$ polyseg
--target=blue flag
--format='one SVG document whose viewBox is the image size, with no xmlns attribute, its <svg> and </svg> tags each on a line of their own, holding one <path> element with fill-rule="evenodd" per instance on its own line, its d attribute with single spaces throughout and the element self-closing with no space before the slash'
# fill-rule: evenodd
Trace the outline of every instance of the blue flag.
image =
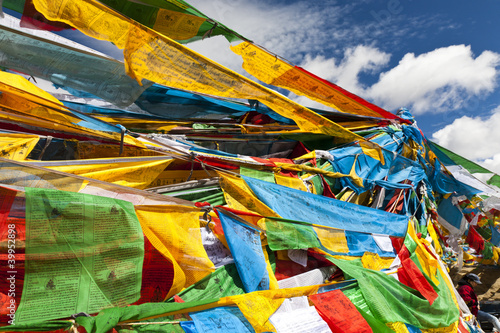
<svg viewBox="0 0 500 333">
<path fill-rule="evenodd" d="M 389 235 L 402 237 L 406 234 L 409 217 L 403 215 L 399 215 L 363 206 L 326 197 L 309 193 L 279 185 L 274 184 L 243 176 L 243 178 L 253 192 L 260 200 L 283 218 L 292 220 L 308 222 L 314 224 L 332 227 L 339 229 L 368 233 Z"/>
<path fill-rule="evenodd" d="M 247 293 L 259 290 L 269 290 L 269 276 L 266 267 L 266 263 L 262 247 L 259 231 L 253 228 L 242 224 L 233 218 L 219 211 L 219 216 L 228 245 L 235 261 L 236 267 L 244 286 L 244 288 Z"/>
<path fill-rule="evenodd" d="M 198 332 L 227 333 L 251 333 L 255 332 L 252 326 L 237 307 L 219 307 L 211 309 L 192 313 L 188 313 L 193 320 Z"/>
</svg>

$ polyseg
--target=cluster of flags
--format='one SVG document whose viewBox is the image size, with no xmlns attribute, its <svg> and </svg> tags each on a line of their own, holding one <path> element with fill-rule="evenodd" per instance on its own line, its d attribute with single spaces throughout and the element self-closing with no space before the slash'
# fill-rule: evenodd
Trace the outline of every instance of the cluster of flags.
<svg viewBox="0 0 500 333">
<path fill-rule="evenodd" d="M 445 257 L 456 256 L 456 265 L 498 264 L 500 240 L 498 176 L 426 139 L 408 110 L 401 109 L 395 115 L 277 56 L 180 0 L 105 1 L 3 0 L 4 16 L 0 22 L 0 327 L 1 331 L 147 332 L 477 332 L 477 324 L 454 287 Z M 242 41 L 230 49 L 243 58 L 243 68 L 261 82 L 304 95 L 337 111 L 310 109 L 189 49 L 183 44 L 221 34 L 230 42 Z M 93 38 L 109 41 L 124 51 L 123 63 L 50 32 L 74 28 Z M 59 88 L 51 94 L 39 87 L 39 80 Z"/>
</svg>

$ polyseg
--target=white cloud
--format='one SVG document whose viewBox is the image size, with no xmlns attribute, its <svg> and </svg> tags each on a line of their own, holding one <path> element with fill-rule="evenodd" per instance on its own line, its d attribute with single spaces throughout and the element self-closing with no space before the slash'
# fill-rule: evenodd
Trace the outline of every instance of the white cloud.
<svg viewBox="0 0 500 333">
<path fill-rule="evenodd" d="M 500 131 L 498 131 L 500 124 L 500 107 L 496 107 L 489 116 L 485 118 L 462 116 L 440 130 L 432 134 L 432 140 L 444 147 L 462 156 L 475 162 L 496 173 L 500 174 L 500 154 L 498 151 L 498 143 L 500 140 Z"/>
<path fill-rule="evenodd" d="M 480 163 L 483 166 L 487 169 L 496 173 L 496 174 L 500 174 L 500 153 L 498 153 Z"/>
<path fill-rule="evenodd" d="M 318 52 L 330 47 L 339 38 L 343 36 L 344 32 L 332 26 L 349 10 L 349 6 L 341 6 L 333 4 L 324 5 L 303 1 L 271 3 L 263 1 L 255 1 L 237 0 L 229 1 L 221 0 L 215 1 L 193 0 L 189 2 L 205 14 L 239 33 L 243 36 L 279 55 L 295 62 L 303 52 Z M 211 45 L 215 38 L 207 40 L 203 49 L 214 49 Z M 224 49 L 218 48 L 219 54 L 227 48 L 227 41 Z M 330 43 L 326 43 L 329 39 Z"/>
<path fill-rule="evenodd" d="M 345 89 L 355 93 L 363 92 L 363 88 L 360 87 L 359 74 L 363 72 L 373 73 L 379 70 L 389 62 L 390 55 L 375 48 L 370 46 L 359 45 L 355 47 L 346 49 L 343 60 L 336 66 L 336 59 L 329 58 L 319 55 L 313 58 L 307 55 L 302 65 L 304 68 L 313 73 L 340 86 Z"/>
<path fill-rule="evenodd" d="M 319 55 L 327 55 L 331 57 L 341 57 L 347 49 L 355 50 L 358 45 L 372 45 L 374 41 L 384 36 L 386 46 L 408 37 L 412 26 L 427 24 L 415 18 L 409 22 L 400 15 L 393 18 L 401 21 L 405 24 L 382 25 L 374 18 L 368 17 L 362 24 L 352 21 L 364 4 L 358 3 L 341 4 L 337 1 L 331 0 L 320 2 L 299 0 L 295 1 L 278 1 L 272 2 L 260 0 L 255 1 L 241 0 L 217 0 L 213 1 L 193 0 L 189 3 L 213 19 L 218 21 L 249 39 L 295 64 L 302 64 L 308 55 L 312 59 Z M 187 45 L 192 49 L 228 67 L 241 73 L 241 60 L 229 50 L 227 41 L 222 36 L 218 36 Z"/>
<path fill-rule="evenodd" d="M 450 23 L 434 18 L 408 17 L 404 15 L 391 15 L 391 24 L 381 24 L 375 18 L 366 20 L 361 24 L 352 21 L 351 16 L 355 17 L 360 8 L 358 4 L 340 5 L 333 0 L 325 4 L 308 1 L 279 1 L 273 2 L 238 0 L 218 0 L 214 1 L 192 0 L 191 4 L 209 16 L 282 57 L 390 111 L 407 106 L 414 115 L 450 111 L 464 106 L 470 99 L 487 95 L 496 88 L 497 67 L 500 63 L 500 54 L 485 50 L 478 56 L 474 55 L 469 45 L 455 45 L 439 48 L 420 55 L 406 53 L 396 66 L 377 76 L 388 63 L 391 55 L 381 50 L 374 41 L 384 40 L 384 49 L 388 50 L 399 41 L 410 36 L 424 27 L 450 28 Z M 230 51 L 224 37 L 218 36 L 187 46 L 243 75 L 249 76 L 241 67 L 242 59 Z M 307 106 L 320 106 L 308 99 L 290 94 L 290 98 Z M 373 86 L 366 86 L 366 81 L 360 79 L 360 74 L 370 74 Z"/>
<path fill-rule="evenodd" d="M 460 45 L 455 45 L 441 48 L 416 56 L 412 53 L 406 54 L 396 67 L 380 75 L 380 80 L 366 91 L 368 97 L 372 98 L 375 102 L 389 109 L 395 109 L 405 106 L 410 108 L 415 115 L 431 112 L 442 112 L 456 109 L 465 103 L 469 98 L 492 92 L 496 85 L 497 72 L 496 67 L 500 62 L 500 54 L 489 51 L 485 51 L 475 58 L 470 46 Z"/>
</svg>

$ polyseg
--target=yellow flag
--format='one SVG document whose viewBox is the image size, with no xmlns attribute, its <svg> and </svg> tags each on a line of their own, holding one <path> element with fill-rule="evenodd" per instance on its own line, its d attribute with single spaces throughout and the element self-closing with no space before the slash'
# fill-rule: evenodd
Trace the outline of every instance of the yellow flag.
<svg viewBox="0 0 500 333">
<path fill-rule="evenodd" d="M 248 99 L 255 99 L 268 106 L 281 115 L 294 120 L 302 130 L 314 133 L 321 133 L 336 137 L 345 142 L 363 140 L 363 138 L 320 115 L 290 100 L 282 95 L 251 80 L 212 61 L 167 37 L 154 31 L 115 12 L 94 0 L 67 1 L 63 0 L 33 0 L 36 9 L 49 19 L 64 22 L 95 38 L 111 41 L 118 47 L 124 49 L 124 57 L 126 70 L 128 74 L 139 82 L 145 79 L 172 87 L 185 90 L 231 98 Z"/>
<path fill-rule="evenodd" d="M 212 170 L 192 170 L 165 170 L 159 174 L 157 178 L 151 183 L 149 187 L 154 187 L 180 183 L 185 182 L 189 179 L 191 180 L 195 180 L 207 178 L 216 177 L 217 173 Z"/>
<path fill-rule="evenodd" d="M 156 206 L 140 205 L 136 205 L 135 210 L 145 235 L 149 239 L 153 246 L 167 258 L 171 260 L 174 266 L 174 279 L 172 287 L 167 296 L 167 298 L 179 292 L 185 287 L 192 285 L 214 271 L 214 265 L 208 257 L 202 243 L 199 218 L 201 213 L 198 208 L 178 205 L 160 205 Z"/>
<path fill-rule="evenodd" d="M 275 180 L 278 185 L 280 185 L 288 187 L 307 192 L 307 189 L 302 179 L 285 176 L 279 174 L 275 174 Z"/>
<path fill-rule="evenodd" d="M 46 92 L 40 89 L 21 76 L 0 71 L 0 90 L 2 93 L 0 100 L 1 111 L 0 112 L 0 119 L 13 123 L 23 123 L 36 127 L 40 127 L 59 132 L 64 132 L 82 135 L 87 137 L 104 138 L 117 142 L 121 141 L 121 133 L 99 131 L 77 125 L 82 119 L 74 115 L 65 108 L 57 99 Z M 130 145 L 145 148 L 142 143 L 129 135 L 125 135 L 124 139 L 124 143 Z"/>
<path fill-rule="evenodd" d="M 2 133 L 0 136 L 0 157 L 15 160 L 25 160 L 30 153 L 39 141 L 39 137 L 37 135 L 19 134 L 12 134 Z"/>
<path fill-rule="evenodd" d="M 459 321 L 456 321 L 449 326 L 447 327 L 436 328 L 430 329 L 421 329 L 421 332 L 424 333 L 454 333 L 458 332 L 458 329 Z"/>
<path fill-rule="evenodd" d="M 223 191 L 226 202 L 229 207 L 238 210 L 248 212 L 253 212 L 268 217 L 280 217 L 280 216 L 259 200 L 253 193 L 244 180 L 238 177 L 219 172 L 220 182 L 220 186 Z"/>
<path fill-rule="evenodd" d="M 302 95 L 323 104 L 344 112 L 376 117 L 381 117 L 381 114 L 356 101 L 352 98 L 334 88 L 322 80 L 311 75 L 282 60 L 276 56 L 269 53 L 257 46 L 248 42 L 243 42 L 239 44 L 231 47 L 232 51 L 243 57 L 243 68 L 249 73 L 265 83 L 288 89 L 298 95 Z"/>
<path fill-rule="evenodd" d="M 88 160 L 59 161 L 49 162 L 27 162 L 34 165 L 45 167 L 49 169 L 73 174 L 120 185 L 141 189 L 147 188 L 165 169 L 170 164 L 175 160 L 168 157 L 138 157 L 136 158 L 108 158 Z"/>
<path fill-rule="evenodd" d="M 439 264 L 435 258 L 430 254 L 424 246 L 419 238 L 417 237 L 412 220 L 410 218 L 410 222 L 408 226 L 408 234 L 414 241 L 417 245 L 417 248 L 415 249 L 415 253 L 421 266 L 424 273 L 437 285 L 439 285 L 439 281 L 436 277 L 437 271 Z"/>
<path fill-rule="evenodd" d="M 437 234 L 435 229 L 434 228 L 432 220 L 429 220 L 427 228 L 429 234 L 433 242 L 434 247 L 438 255 L 442 255 L 443 253 L 443 251 Z"/>
<path fill-rule="evenodd" d="M 60 106 L 64 105 L 59 101 L 59 100 L 47 92 L 39 88 L 23 77 L 19 75 L 14 74 L 0 71 L 0 82 L 1 82 L 10 86 L 26 92 L 30 94 L 30 98 L 35 102 L 42 103 L 49 101 Z"/>
<path fill-rule="evenodd" d="M 95 115 L 94 117 L 103 121 L 107 122 L 111 124 L 119 124 L 124 126 L 130 129 L 141 129 L 161 131 L 168 132 L 174 128 L 181 126 L 189 125 L 192 124 L 188 122 L 166 121 L 156 120 L 140 119 L 128 118 L 114 117 L 99 115 Z"/>
<path fill-rule="evenodd" d="M 405 324 L 401 322 L 394 322 L 390 323 L 386 323 L 386 327 L 387 326 L 392 330 L 397 333 L 409 333 L 409 332 Z"/>
<path fill-rule="evenodd" d="M 317 293 L 319 285 L 302 287 L 293 288 L 272 290 L 258 291 L 241 295 L 227 297 L 231 300 L 235 302 L 245 317 L 250 322 L 256 333 L 265 332 L 276 332 L 274 326 L 269 322 L 269 318 L 278 308 L 283 302 L 285 298 L 304 296 L 308 296 Z"/>
<path fill-rule="evenodd" d="M 384 268 L 382 262 L 380 261 L 380 257 L 377 253 L 365 252 L 362 257 L 361 260 L 363 267 L 365 268 L 379 271 Z"/>
<path fill-rule="evenodd" d="M 324 247 L 329 250 L 333 252 L 348 253 L 349 251 L 347 241 L 344 230 L 341 230 L 316 226 L 312 226 L 317 235 L 319 240 Z"/>
<path fill-rule="evenodd" d="M 355 172 L 355 163 L 353 166 L 349 174 L 347 175 L 337 172 L 324 170 L 320 168 L 314 167 L 309 166 L 301 164 L 294 164 L 278 162 L 274 162 L 276 166 L 286 170 L 297 171 L 302 171 L 307 172 L 313 174 L 322 174 L 329 177 L 335 178 L 346 177 L 350 177 L 355 184 L 362 186 L 363 184 L 362 180 Z"/>
<path fill-rule="evenodd" d="M 206 20 L 205 18 L 170 10 L 159 8 L 155 23 L 153 29 L 175 40 L 186 40 L 196 36 L 200 27 Z"/>
</svg>

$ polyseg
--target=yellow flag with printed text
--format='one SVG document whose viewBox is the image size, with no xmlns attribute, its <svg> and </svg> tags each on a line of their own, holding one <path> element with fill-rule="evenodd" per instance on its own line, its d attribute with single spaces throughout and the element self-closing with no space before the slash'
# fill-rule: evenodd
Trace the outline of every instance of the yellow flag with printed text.
<svg viewBox="0 0 500 333">
<path fill-rule="evenodd" d="M 292 101 L 284 96 L 224 67 L 157 32 L 125 17 L 94 0 L 67 1 L 63 0 L 33 0 L 36 9 L 49 19 L 64 22 L 97 39 L 111 41 L 118 47 L 124 50 L 125 67 L 128 74 L 139 82 L 145 79 L 175 88 L 224 97 L 243 99 L 255 99 L 268 106 L 281 115 L 294 120 L 302 130 L 314 133 L 321 133 L 335 137 L 344 142 L 352 142 L 363 138 L 305 107 Z"/>
<path fill-rule="evenodd" d="M 171 260 L 174 266 L 174 280 L 170 291 L 167 296 L 168 298 L 200 280 L 211 273 L 215 270 L 214 266 L 203 247 L 201 235 L 199 218 L 201 213 L 198 208 L 178 205 L 160 205 L 156 206 L 142 205 L 136 205 L 135 210 L 145 235 L 150 241 L 152 245 L 166 257 Z"/>
<path fill-rule="evenodd" d="M 88 160 L 79 160 L 59 162 L 28 162 L 31 164 L 41 166 L 49 169 L 68 173 L 116 184 L 141 189 L 145 189 L 157 178 L 174 159 L 168 157 L 154 158 L 145 158 L 140 157 L 136 158 L 112 158 Z"/>
<path fill-rule="evenodd" d="M 39 137 L 37 135 L 19 134 L 10 134 L 4 133 L 0 135 L 0 157 L 15 160 L 25 160 L 30 153 L 39 141 Z"/>
</svg>

